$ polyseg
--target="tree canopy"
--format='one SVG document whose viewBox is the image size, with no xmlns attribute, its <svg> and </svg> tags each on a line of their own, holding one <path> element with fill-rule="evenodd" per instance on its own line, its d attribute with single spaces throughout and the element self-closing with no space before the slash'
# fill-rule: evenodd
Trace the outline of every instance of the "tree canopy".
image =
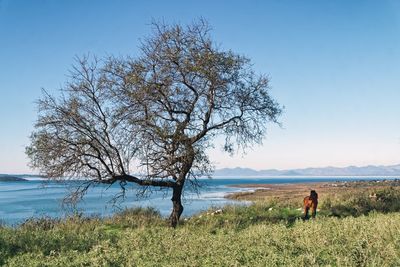
<svg viewBox="0 0 400 267">
<path fill-rule="evenodd" d="M 216 136 L 224 137 L 224 150 L 231 153 L 236 149 L 260 144 L 266 133 L 268 121 L 276 123 L 282 107 L 269 95 L 269 80 L 267 76 L 255 74 L 250 60 L 229 50 L 222 50 L 212 41 L 208 24 L 201 20 L 187 26 L 153 23 L 153 33 L 141 43 L 141 53 L 136 57 L 109 57 L 100 59 L 88 56 L 78 59 L 60 93 L 54 96 L 45 91 L 38 103 L 39 108 L 38 119 L 31 137 L 31 144 L 27 149 L 32 165 L 50 178 L 84 177 L 88 179 L 83 191 L 93 183 L 119 183 L 123 189 L 126 183 L 131 182 L 147 187 L 166 187 L 172 189 L 173 210 L 170 217 L 172 226 L 176 226 L 183 209 L 181 198 L 183 187 L 186 181 L 196 181 L 196 177 L 209 175 L 213 168 L 206 150 L 213 145 Z"/>
</svg>

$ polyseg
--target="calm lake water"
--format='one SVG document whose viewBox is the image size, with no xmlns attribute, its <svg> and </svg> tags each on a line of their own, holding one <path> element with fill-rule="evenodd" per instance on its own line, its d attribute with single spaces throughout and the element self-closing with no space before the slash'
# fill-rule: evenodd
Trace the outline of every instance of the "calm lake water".
<svg viewBox="0 0 400 267">
<path fill-rule="evenodd" d="M 28 181 L 10 182 L 0 182 L 0 221 L 8 225 L 15 225 L 22 222 L 28 218 L 49 216 L 50 217 L 63 217 L 72 211 L 68 208 L 62 206 L 62 199 L 69 192 L 68 189 L 72 184 L 57 183 L 51 182 L 43 183 L 43 181 L 33 180 Z M 254 190 L 255 189 L 230 187 L 230 185 L 239 184 L 264 184 L 297 183 L 328 181 L 345 181 L 364 180 L 387 179 L 395 179 L 393 178 L 371 177 L 354 178 L 332 177 L 273 178 L 269 177 L 261 178 L 239 178 L 233 177 L 231 178 L 199 179 L 201 186 L 199 192 L 194 192 L 187 189 L 184 194 L 184 207 L 183 217 L 189 216 L 212 207 L 220 207 L 227 204 L 246 204 L 241 202 L 226 199 L 224 196 L 230 193 L 242 191 Z M 124 201 L 115 205 L 109 201 L 121 190 L 117 184 L 110 187 L 104 186 L 100 186 L 90 189 L 82 201 L 78 204 L 77 210 L 88 216 L 93 215 L 108 216 L 127 207 L 134 207 L 138 206 L 145 207 L 150 206 L 156 208 L 164 216 L 170 215 L 171 207 L 171 194 L 168 190 L 160 191 L 154 191 L 145 198 L 138 198 L 135 194 L 137 187 L 133 186 L 127 188 L 126 197 Z"/>
</svg>

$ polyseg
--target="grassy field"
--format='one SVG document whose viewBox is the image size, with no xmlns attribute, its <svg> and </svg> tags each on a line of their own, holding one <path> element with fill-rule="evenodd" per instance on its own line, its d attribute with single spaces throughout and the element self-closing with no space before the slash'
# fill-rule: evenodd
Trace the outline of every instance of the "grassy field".
<svg viewBox="0 0 400 267">
<path fill-rule="evenodd" d="M 262 201 L 248 207 L 240 207 L 236 206 L 224 207 L 222 213 L 213 215 L 210 211 L 202 213 L 182 221 L 176 230 L 169 228 L 166 221 L 153 209 L 142 209 L 128 210 L 111 218 L 104 219 L 75 217 L 60 221 L 47 219 L 31 220 L 16 228 L 0 227 L 0 265 L 11 266 L 400 266 L 400 194 L 397 188 L 381 188 L 376 191 L 377 197 L 372 199 L 364 191 L 341 199 L 330 199 L 321 203 L 321 210 L 316 220 L 305 221 L 301 220 L 301 211 L 287 203 Z"/>
</svg>

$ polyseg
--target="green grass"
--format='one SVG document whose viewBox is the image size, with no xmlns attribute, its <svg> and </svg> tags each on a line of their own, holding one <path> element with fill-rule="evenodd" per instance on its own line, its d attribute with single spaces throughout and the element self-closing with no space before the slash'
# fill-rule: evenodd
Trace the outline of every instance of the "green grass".
<svg viewBox="0 0 400 267">
<path fill-rule="evenodd" d="M 0 265 L 11 266 L 400 266 L 400 213 L 398 213 L 397 191 L 385 191 L 374 200 L 364 194 L 354 195 L 341 200 L 330 200 L 321 204 L 322 210 L 316 220 L 302 221 L 300 211 L 283 203 L 270 203 L 260 202 L 250 206 L 225 206 L 222 213 L 213 215 L 208 211 L 183 220 L 177 229 L 171 229 L 166 221 L 153 209 L 131 209 L 107 219 L 74 217 L 64 220 L 47 219 L 31 220 L 16 228 L 0 227 Z M 346 217 L 333 213 L 338 211 L 338 204 L 350 210 Z"/>
</svg>

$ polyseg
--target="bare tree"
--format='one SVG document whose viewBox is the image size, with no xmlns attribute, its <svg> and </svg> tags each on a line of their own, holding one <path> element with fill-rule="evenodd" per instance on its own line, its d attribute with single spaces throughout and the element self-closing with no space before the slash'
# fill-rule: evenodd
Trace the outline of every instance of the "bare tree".
<svg viewBox="0 0 400 267">
<path fill-rule="evenodd" d="M 268 77 L 254 74 L 249 59 L 233 52 L 219 49 L 212 41 L 209 34 L 210 29 L 207 23 L 201 20 L 188 26 L 153 23 L 153 34 L 142 42 L 140 56 L 135 58 L 125 57 L 109 57 L 101 60 L 87 57 L 81 58 L 71 72 L 70 78 L 57 98 L 45 92 L 39 103 L 39 116 L 27 152 L 31 160 L 32 165 L 50 178 L 87 177 L 86 185 L 79 189 L 83 192 L 94 183 L 120 183 L 121 187 L 130 182 L 147 187 L 171 188 L 173 208 L 170 218 L 171 226 L 176 227 L 183 210 L 181 198 L 185 182 L 195 182 L 197 177 L 208 175 L 212 172 L 212 165 L 206 152 L 218 135 L 225 139 L 224 150 L 229 152 L 261 143 L 266 131 L 267 122 L 276 122 L 281 112 L 281 106 L 269 96 Z"/>
</svg>

